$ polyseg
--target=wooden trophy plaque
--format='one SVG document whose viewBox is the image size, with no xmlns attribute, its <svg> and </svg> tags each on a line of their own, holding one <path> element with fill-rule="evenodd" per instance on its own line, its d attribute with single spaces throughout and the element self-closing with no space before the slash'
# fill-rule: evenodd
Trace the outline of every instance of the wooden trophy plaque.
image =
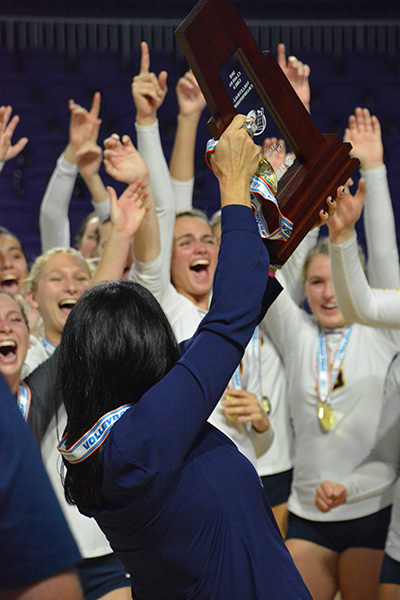
<svg viewBox="0 0 400 600">
<path fill-rule="evenodd" d="M 309 114 L 271 53 L 261 52 L 246 25 L 231 0 L 200 0 L 174 33 L 205 97 L 212 116 L 208 124 L 212 135 L 219 137 L 237 113 L 248 114 L 251 110 L 256 112 L 257 135 L 263 134 L 256 143 L 262 144 L 264 138 L 277 135 L 269 130 L 270 124 L 275 124 L 295 159 L 289 168 L 283 166 L 284 173 L 279 181 L 276 199 L 281 211 L 293 224 L 293 229 L 288 241 L 264 240 L 270 254 L 271 264 L 283 265 L 307 233 L 319 220 L 319 211 L 326 208 L 327 196 L 335 197 L 337 188 L 345 183 L 359 165 L 359 160 L 348 156 L 352 145 L 342 142 L 337 135 L 320 133 Z M 262 204 L 262 212 L 269 226 L 275 230 L 278 220 L 277 212 L 271 202 L 265 200 Z"/>
</svg>

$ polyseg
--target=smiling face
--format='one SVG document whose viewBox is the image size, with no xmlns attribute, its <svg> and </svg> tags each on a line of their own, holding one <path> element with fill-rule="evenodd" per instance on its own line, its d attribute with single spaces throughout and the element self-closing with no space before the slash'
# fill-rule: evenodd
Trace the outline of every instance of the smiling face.
<svg viewBox="0 0 400 600">
<path fill-rule="evenodd" d="M 13 393 L 16 393 L 20 379 L 21 371 L 29 346 L 29 331 L 19 305 L 13 298 L 6 294 L 0 294 L 0 370 L 7 382 Z"/>
<path fill-rule="evenodd" d="M 344 318 L 337 305 L 331 279 L 329 255 L 321 254 L 316 254 L 312 259 L 309 265 L 305 281 L 305 293 L 310 309 L 316 318 L 321 327 L 327 329 L 334 329 L 346 325 Z"/>
<path fill-rule="evenodd" d="M 183 216 L 176 219 L 174 230 L 174 238 L 171 259 L 171 280 L 177 291 L 188 298 L 195 304 L 207 310 L 217 261 L 218 250 L 209 225 L 199 217 Z"/>
<path fill-rule="evenodd" d="M 0 237 L 0 285 L 2 290 L 14 295 L 18 294 L 21 290 L 28 271 L 27 263 L 19 241 L 14 236 L 2 234 Z"/>
<path fill-rule="evenodd" d="M 84 263 L 76 256 L 60 253 L 56 253 L 49 257 L 43 265 L 33 290 L 27 294 L 28 299 L 34 308 L 38 309 L 42 317 L 46 337 L 55 344 L 59 344 L 63 327 L 72 308 L 87 288 L 90 281 L 89 273 Z"/>
</svg>

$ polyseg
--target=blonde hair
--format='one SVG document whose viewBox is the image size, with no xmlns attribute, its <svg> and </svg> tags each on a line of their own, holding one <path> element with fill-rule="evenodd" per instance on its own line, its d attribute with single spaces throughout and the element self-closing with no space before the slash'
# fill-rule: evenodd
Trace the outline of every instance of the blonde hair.
<svg viewBox="0 0 400 600">
<path fill-rule="evenodd" d="M 329 243 L 327 237 L 322 237 L 317 243 L 307 254 L 302 267 L 302 281 L 304 285 L 307 278 L 309 268 L 312 261 L 315 256 L 320 255 L 325 255 L 329 257 Z"/>
<path fill-rule="evenodd" d="M 88 274 L 91 279 L 95 271 L 92 266 L 83 256 L 79 251 L 73 248 L 53 247 L 36 258 L 31 268 L 28 276 L 26 280 L 26 291 L 36 292 L 38 288 L 38 281 L 44 266 L 49 259 L 55 255 L 60 254 L 74 257 L 80 262 L 82 267 Z"/>
<path fill-rule="evenodd" d="M 315 256 L 320 255 L 325 255 L 330 257 L 329 246 L 329 241 L 328 237 L 321 237 L 317 243 L 307 254 L 302 267 L 302 281 L 304 286 L 306 281 L 310 265 Z M 358 250 L 361 263 L 365 272 L 365 265 L 366 261 L 364 252 L 360 246 L 358 246 Z"/>
<path fill-rule="evenodd" d="M 220 209 L 215 212 L 212 215 L 209 221 L 211 228 L 213 229 L 216 225 L 221 224 L 221 209 Z"/>
<path fill-rule="evenodd" d="M 193 209 L 176 212 L 175 219 L 178 219 L 184 217 L 199 218 L 205 222 L 210 226 L 210 224 L 207 216 L 205 212 L 201 210 L 196 208 L 191 208 Z"/>
</svg>

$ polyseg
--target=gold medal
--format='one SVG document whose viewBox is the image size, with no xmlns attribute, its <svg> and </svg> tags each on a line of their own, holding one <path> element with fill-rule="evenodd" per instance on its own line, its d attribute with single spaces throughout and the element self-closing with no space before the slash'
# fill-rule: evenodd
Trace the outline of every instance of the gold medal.
<svg viewBox="0 0 400 600">
<path fill-rule="evenodd" d="M 321 426 L 325 432 L 329 432 L 332 428 L 334 424 L 334 412 L 330 406 L 323 402 L 318 401 L 317 407 L 318 413 L 318 418 Z"/>
<path fill-rule="evenodd" d="M 232 414 L 226 414 L 225 412 L 225 416 L 228 420 L 232 422 L 236 422 L 238 417 L 238 415 Z M 232 396 L 228 395 L 224 395 L 223 399 L 227 401 L 227 402 L 231 402 L 234 401 L 235 398 Z"/>
<path fill-rule="evenodd" d="M 267 415 L 270 413 L 271 409 L 271 407 L 269 399 L 267 396 L 263 395 L 260 402 L 262 407 L 264 411 Z"/>
<path fill-rule="evenodd" d="M 277 194 L 278 184 L 277 176 L 272 166 L 268 160 L 264 156 L 260 161 L 257 169 L 256 174 L 265 181 L 270 189 L 274 196 Z"/>
</svg>

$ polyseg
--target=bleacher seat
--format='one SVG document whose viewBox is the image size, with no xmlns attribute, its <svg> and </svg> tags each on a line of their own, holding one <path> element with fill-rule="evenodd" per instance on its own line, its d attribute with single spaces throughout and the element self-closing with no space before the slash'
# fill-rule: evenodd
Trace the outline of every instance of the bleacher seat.
<svg viewBox="0 0 400 600">
<path fill-rule="evenodd" d="M 91 105 L 93 92 L 98 88 L 102 95 L 99 143 L 103 145 L 104 138 L 115 131 L 120 134 L 129 133 L 135 144 L 134 121 L 135 109 L 131 94 L 131 78 L 138 73 L 140 56 L 137 47 L 132 49 L 131 63 L 122 65 L 118 54 L 100 51 L 78 51 L 75 61 L 67 60 L 66 54 L 41 51 L 22 51 L 13 55 L 0 48 L 0 104 L 10 104 L 21 119 L 13 139 L 28 135 L 30 141 L 20 157 L 8 164 L 0 175 L 0 198 L 8 204 L 0 219 L 0 223 L 14 229 L 21 226 L 21 238 L 31 239 L 36 228 L 38 207 L 57 158 L 67 143 L 70 118 L 68 103 L 70 97 L 87 108 Z M 384 136 L 385 156 L 390 172 L 390 182 L 395 208 L 400 196 L 400 172 L 396 169 L 400 162 L 400 79 L 400 59 L 367 53 L 344 54 L 340 57 L 325 53 L 299 52 L 295 54 L 311 66 L 311 115 L 322 133 L 336 133 L 341 136 L 351 114 L 356 106 L 366 106 L 380 119 Z M 175 85 L 187 67 L 183 60 L 178 61 L 169 54 L 150 47 L 151 57 L 150 69 L 158 74 L 163 69 L 168 70 L 168 94 L 159 112 L 160 127 L 165 152 L 169 160 L 173 142 L 178 108 L 175 93 Z M 201 119 L 196 147 L 196 168 L 195 205 L 211 214 L 218 208 L 218 186 L 216 178 L 204 163 L 204 147 L 210 134 L 206 124 L 209 116 L 206 108 Z M 89 195 L 82 181 L 78 180 L 71 206 L 70 214 L 73 233 L 79 225 L 84 215 L 91 210 Z M 119 195 L 124 187 L 105 175 L 103 166 L 101 170 L 106 184 L 114 185 Z M 24 215 L 22 224 L 21 209 L 30 206 Z M 11 220 L 14 208 L 15 227 Z"/>
<path fill-rule="evenodd" d="M 26 49 L 17 54 L 18 65 L 22 75 L 35 84 L 47 83 L 49 76 L 56 74 L 60 76 L 64 75 L 68 75 L 70 71 L 68 59 L 65 53 L 60 51 L 50 51 L 44 48 L 37 48 L 33 49 Z"/>
</svg>

